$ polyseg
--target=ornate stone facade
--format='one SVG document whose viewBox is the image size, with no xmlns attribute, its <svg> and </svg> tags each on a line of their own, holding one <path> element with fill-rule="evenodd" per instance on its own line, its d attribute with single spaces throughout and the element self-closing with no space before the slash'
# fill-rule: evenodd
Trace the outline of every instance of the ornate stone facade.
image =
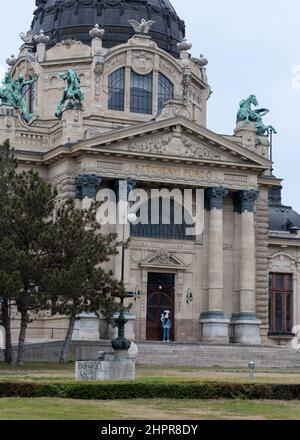
<svg viewBox="0 0 300 440">
<path fill-rule="evenodd" d="M 26 97 L 26 104 L 34 116 L 28 125 L 17 108 L 0 105 L 0 143 L 8 138 L 20 162 L 20 169 L 34 168 L 58 189 L 57 203 L 61 203 L 69 197 L 76 197 L 78 206 L 86 207 L 89 200 L 97 198 L 100 189 L 122 187 L 125 193 L 134 187 L 148 191 L 159 188 L 205 190 L 204 230 L 189 240 L 183 239 L 180 228 L 176 224 L 172 230 L 162 228 L 157 236 L 149 228 L 134 235 L 126 225 L 126 238 L 132 235 L 130 245 L 125 251 L 125 282 L 127 290 L 134 293 L 132 311 L 136 318 L 134 328 L 136 340 L 150 339 L 148 331 L 153 287 L 149 281 L 154 273 L 167 284 L 167 297 L 172 291 L 173 323 L 173 339 L 177 341 L 229 342 L 246 344 L 277 343 L 277 338 L 268 338 L 269 313 L 268 308 L 268 272 L 290 273 L 294 276 L 293 311 L 293 324 L 300 324 L 300 235 L 269 231 L 268 216 L 268 190 L 281 182 L 270 173 L 269 142 L 267 136 L 258 136 L 253 125 L 238 123 L 234 136 L 221 136 L 206 129 L 207 101 L 211 93 L 206 71 L 207 61 L 204 57 L 196 58 L 190 56 L 191 44 L 184 41 L 167 53 L 146 33 L 129 34 L 127 42 L 110 46 L 105 43 L 106 29 L 93 24 L 81 42 L 71 37 L 55 43 L 42 31 L 21 35 L 24 42 L 17 57 L 10 57 L 8 63 L 13 79 L 22 73 L 28 81 L 31 77 L 38 78 Z M 60 75 L 71 67 L 77 74 L 85 97 L 82 108 L 64 108 L 61 120 L 55 119 L 55 108 L 62 96 L 65 85 Z M 142 81 L 147 75 L 152 77 L 151 100 L 152 113 L 131 112 L 135 85 L 133 73 Z M 44 326 L 46 339 L 53 322 L 64 319 L 45 315 L 32 324 L 32 328 Z M 118 71 L 120 75 L 115 101 L 123 99 L 122 108 L 116 109 L 112 103 L 111 75 Z M 163 102 L 162 110 L 158 110 L 162 94 L 160 80 L 172 85 L 173 95 Z M 112 258 L 110 268 L 118 278 L 121 272 L 121 254 Z M 115 232 L 121 235 L 122 226 L 118 217 L 116 224 L 103 226 L 103 232 Z M 35 18 L 41 17 L 44 7 L 40 2 Z M 164 291 L 163 283 L 156 288 Z M 55 333 L 58 339 L 64 335 Z"/>
</svg>

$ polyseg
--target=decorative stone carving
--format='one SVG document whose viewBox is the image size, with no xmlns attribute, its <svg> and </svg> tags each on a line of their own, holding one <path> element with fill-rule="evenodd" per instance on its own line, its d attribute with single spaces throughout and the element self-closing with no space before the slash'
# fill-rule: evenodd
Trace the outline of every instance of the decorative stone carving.
<svg viewBox="0 0 300 440">
<path fill-rule="evenodd" d="M 170 118 L 177 117 L 183 117 L 191 120 L 191 116 L 187 109 L 181 100 L 171 100 L 166 103 L 161 112 L 156 119 L 157 120 Z"/>
<path fill-rule="evenodd" d="M 177 45 L 178 49 L 182 52 L 186 52 L 192 48 L 192 44 L 187 42 L 187 39 L 185 38 L 181 41 L 183 42 L 177 43 Z"/>
<path fill-rule="evenodd" d="M 13 67 L 16 63 L 17 61 L 17 57 L 16 59 L 15 55 L 12 54 L 9 58 L 6 59 L 6 63 L 9 67 Z"/>
<path fill-rule="evenodd" d="M 178 72 L 171 63 L 167 62 L 165 59 L 161 58 L 159 63 L 159 67 L 161 71 L 166 73 L 172 77 L 170 78 L 174 78 L 176 76 L 178 76 Z"/>
<path fill-rule="evenodd" d="M 103 72 L 104 71 L 104 67 L 105 61 L 103 56 L 96 56 L 95 59 L 95 67 L 94 72 L 96 76 L 100 76 Z"/>
<path fill-rule="evenodd" d="M 254 212 L 255 208 L 255 203 L 259 196 L 259 191 L 255 190 L 247 190 L 243 191 L 240 191 L 234 195 L 234 212 L 241 213 L 245 212 L 246 211 L 250 212 Z"/>
<path fill-rule="evenodd" d="M 192 73 L 190 68 L 188 67 L 184 67 L 182 73 L 182 99 L 184 106 L 187 106 L 188 105 L 189 95 L 189 88 L 191 84 L 192 80 Z"/>
<path fill-rule="evenodd" d="M 221 154 L 216 151 L 198 143 L 182 133 L 177 134 L 173 132 L 173 134 L 168 134 L 145 139 L 147 140 L 137 141 L 129 144 L 129 150 L 135 152 L 153 154 L 157 154 L 175 156 L 180 156 L 199 159 L 209 159 L 216 160 L 221 158 Z"/>
<path fill-rule="evenodd" d="M 149 267 L 156 266 L 168 266 L 169 268 L 185 270 L 187 266 L 170 250 L 164 249 L 158 249 L 152 254 L 140 263 L 141 266 Z"/>
<path fill-rule="evenodd" d="M 83 200 L 85 197 L 90 198 L 96 198 L 97 192 L 98 189 L 101 184 L 102 180 L 102 178 L 94 174 L 89 174 L 91 175 L 86 174 L 88 175 L 81 175 L 75 178 L 75 189 L 76 187 L 75 197 L 76 199 Z"/>
<path fill-rule="evenodd" d="M 138 34 L 148 34 L 150 30 L 150 29 L 155 23 L 155 21 L 142 19 L 139 23 L 137 20 L 129 20 L 128 23 L 133 27 L 134 31 Z"/>
<path fill-rule="evenodd" d="M 22 41 L 26 44 L 30 44 L 32 43 L 33 35 L 32 31 L 30 30 L 25 33 L 24 32 L 20 33 L 20 37 Z"/>
<path fill-rule="evenodd" d="M 205 67 L 208 63 L 208 61 L 204 56 L 202 53 L 200 56 L 200 58 L 192 58 L 192 61 L 201 69 Z"/>
<path fill-rule="evenodd" d="M 297 269 L 298 264 L 296 259 L 285 253 L 277 253 L 268 258 L 269 260 L 269 270 L 273 272 L 282 273 L 294 273 Z"/>
<path fill-rule="evenodd" d="M 151 54 L 147 52 L 143 51 L 139 51 L 137 52 L 133 52 L 132 59 L 132 67 L 135 72 L 139 74 L 144 75 L 151 73 L 154 67 L 154 56 Z"/>
<path fill-rule="evenodd" d="M 81 46 L 84 44 L 80 41 L 78 41 L 74 39 L 66 39 L 68 40 L 64 40 L 56 44 L 56 47 L 65 47 L 70 50 L 71 46 L 78 45 L 76 46 Z"/>
<path fill-rule="evenodd" d="M 97 39 L 102 39 L 105 33 L 105 30 L 100 27 L 99 24 L 96 24 L 94 28 L 89 32 L 89 36 L 90 35 L 92 39 L 94 39 L 99 38 Z"/>
<path fill-rule="evenodd" d="M 100 135 L 100 131 L 96 128 L 94 127 L 92 127 L 90 128 L 85 131 L 84 138 L 86 139 L 90 139 Z"/>
<path fill-rule="evenodd" d="M 206 208 L 209 210 L 218 209 L 223 209 L 224 200 L 227 196 L 229 193 L 228 189 L 227 189 L 223 187 L 217 187 L 213 188 L 210 188 L 205 191 L 206 204 Z"/>
<path fill-rule="evenodd" d="M 47 45 L 49 43 L 50 39 L 50 37 L 46 35 L 45 36 L 43 29 L 42 31 L 41 29 L 39 34 L 34 36 L 34 39 L 37 44 L 42 44 Z"/>
<path fill-rule="evenodd" d="M 119 65 L 124 65 L 126 62 L 126 53 L 124 53 L 119 55 L 118 55 L 108 60 L 105 65 L 107 69 L 111 69 L 116 66 Z"/>
</svg>

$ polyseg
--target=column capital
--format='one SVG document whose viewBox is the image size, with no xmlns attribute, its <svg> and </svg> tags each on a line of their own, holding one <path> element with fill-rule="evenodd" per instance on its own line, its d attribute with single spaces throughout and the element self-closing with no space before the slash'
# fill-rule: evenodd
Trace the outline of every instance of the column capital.
<svg viewBox="0 0 300 440">
<path fill-rule="evenodd" d="M 81 200 L 85 198 L 95 199 L 97 194 L 97 191 L 100 185 L 101 185 L 102 179 L 101 177 L 96 175 L 97 174 L 84 174 L 77 176 L 75 179 L 75 198 Z"/>
<path fill-rule="evenodd" d="M 259 192 L 260 191 L 251 189 L 249 190 L 242 190 L 234 194 L 234 212 L 238 213 L 242 213 L 247 211 L 250 212 L 254 212 L 255 208 L 255 203 L 259 196 Z"/>
<path fill-rule="evenodd" d="M 223 187 L 213 187 L 205 190 L 206 209 L 210 211 L 210 210 L 217 209 L 223 209 L 224 200 L 227 196 L 229 194 L 229 190 Z"/>
</svg>

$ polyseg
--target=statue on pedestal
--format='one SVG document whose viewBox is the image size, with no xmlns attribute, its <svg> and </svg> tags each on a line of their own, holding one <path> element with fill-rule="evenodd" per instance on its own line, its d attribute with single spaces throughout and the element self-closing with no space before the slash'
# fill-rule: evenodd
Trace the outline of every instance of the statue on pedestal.
<svg viewBox="0 0 300 440">
<path fill-rule="evenodd" d="M 67 109 L 82 109 L 82 103 L 84 99 L 84 94 L 81 88 L 81 84 L 80 79 L 76 72 L 70 68 L 66 73 L 59 73 L 59 77 L 68 82 L 66 88 L 65 86 L 63 97 L 57 106 L 56 110 L 55 115 L 60 120 L 62 116 L 63 107 L 67 101 Z"/>
<path fill-rule="evenodd" d="M 26 81 L 24 75 L 19 75 L 17 79 L 14 81 L 11 75 L 10 72 L 6 73 L 0 89 L 0 95 L 1 105 L 15 108 L 20 109 L 22 117 L 28 123 L 33 117 L 33 115 L 27 111 L 26 100 L 26 96 L 28 89 L 24 91 L 24 87 L 32 85 L 36 80 L 35 78 Z"/>
<path fill-rule="evenodd" d="M 269 109 L 257 109 L 253 110 L 252 105 L 256 107 L 259 105 L 257 99 L 255 95 L 251 95 L 246 99 L 241 101 L 239 105 L 239 110 L 237 116 L 237 122 L 245 121 L 247 123 L 254 122 L 256 130 L 256 134 L 260 136 L 269 135 L 271 132 L 276 134 L 276 131 L 273 126 L 269 125 L 270 126 L 265 126 L 262 119 L 265 116 L 269 113 Z"/>
</svg>

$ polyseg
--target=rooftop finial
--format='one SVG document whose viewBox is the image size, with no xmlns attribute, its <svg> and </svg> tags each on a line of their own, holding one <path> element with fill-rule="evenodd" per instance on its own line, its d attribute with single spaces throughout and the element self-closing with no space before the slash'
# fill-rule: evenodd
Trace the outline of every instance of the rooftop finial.
<svg viewBox="0 0 300 440">
<path fill-rule="evenodd" d="M 200 54 L 200 58 L 192 58 L 192 61 L 201 69 L 205 67 L 208 63 L 208 61 L 204 56 L 203 54 Z"/>
<path fill-rule="evenodd" d="M 183 42 L 178 43 L 177 46 L 180 51 L 181 52 L 185 52 L 191 49 L 192 48 L 192 44 L 188 42 L 186 38 L 185 38 L 181 41 Z"/>
<path fill-rule="evenodd" d="M 28 31 L 26 32 L 28 33 L 23 33 L 25 32 L 20 33 L 20 37 L 23 41 L 26 44 L 30 44 L 32 43 L 33 35 L 32 31 L 30 30 Z"/>
<path fill-rule="evenodd" d="M 11 55 L 10 57 L 6 59 L 6 63 L 9 67 L 13 67 L 17 61 L 17 57 L 16 59 L 15 55 Z"/>
<path fill-rule="evenodd" d="M 99 24 L 95 24 L 95 26 L 89 33 L 92 39 L 97 39 L 95 38 L 102 39 L 105 33 L 105 30 L 100 27 Z"/>
<path fill-rule="evenodd" d="M 39 34 L 34 36 L 34 41 L 38 44 L 43 44 L 47 45 L 49 43 L 50 39 L 50 37 L 46 35 L 45 34 L 43 30 L 40 30 Z"/>
</svg>

